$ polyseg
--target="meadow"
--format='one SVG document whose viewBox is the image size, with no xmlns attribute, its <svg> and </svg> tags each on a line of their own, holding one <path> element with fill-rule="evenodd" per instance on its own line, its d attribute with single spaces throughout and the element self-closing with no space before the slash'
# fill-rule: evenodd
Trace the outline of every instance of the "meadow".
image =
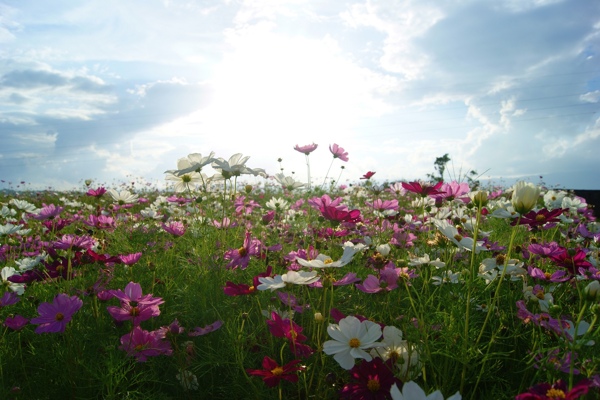
<svg viewBox="0 0 600 400">
<path fill-rule="evenodd" d="M 167 190 L 126 183 L 112 187 L 89 180 L 73 191 L 32 190 L 0 192 L 0 264 L 3 287 L 0 300 L 0 398 L 7 399 L 577 399 L 599 399 L 600 375 L 600 285 L 599 254 L 600 228 L 590 206 L 572 193 L 525 181 L 506 188 L 483 188 L 472 182 L 439 181 L 378 182 L 372 171 L 344 186 L 327 175 L 322 183 L 311 180 L 309 157 L 318 145 L 295 147 L 306 156 L 308 183 L 282 173 L 268 177 L 263 169 L 246 167 L 247 158 L 238 153 L 227 160 L 193 153 L 177 161 L 177 168 L 166 172 Z M 344 149 L 335 144 L 329 148 L 334 164 L 349 160 Z M 244 184 L 245 176 L 264 177 L 260 184 Z"/>
</svg>

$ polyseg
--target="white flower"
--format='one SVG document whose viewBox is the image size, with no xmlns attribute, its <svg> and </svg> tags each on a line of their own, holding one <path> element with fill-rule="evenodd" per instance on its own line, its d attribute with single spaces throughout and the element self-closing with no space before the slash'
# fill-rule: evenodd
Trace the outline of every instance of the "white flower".
<svg viewBox="0 0 600 400">
<path fill-rule="evenodd" d="M 419 375 L 420 364 L 418 354 L 416 350 L 413 346 L 409 345 L 407 341 L 403 339 L 403 334 L 401 330 L 393 326 L 386 326 L 383 330 L 383 339 L 381 345 L 371 350 L 371 356 L 378 357 L 385 361 L 391 358 L 395 362 L 394 364 L 399 371 L 399 376 L 402 382 Z"/>
<path fill-rule="evenodd" d="M 431 278 L 433 281 L 432 283 L 435 285 L 440 285 L 443 283 L 451 283 L 455 284 L 460 283 L 460 273 L 454 273 L 450 271 L 446 271 L 442 272 L 441 276 L 434 276 Z"/>
<path fill-rule="evenodd" d="M 244 157 L 241 153 L 233 154 L 227 162 L 222 158 L 218 158 L 213 160 L 212 167 L 221 171 L 221 175 L 224 179 L 228 179 L 234 176 L 239 176 L 244 172 L 246 168 L 245 164 L 250 157 L 248 156 Z"/>
<path fill-rule="evenodd" d="M 276 181 L 280 183 L 285 190 L 291 191 L 291 190 L 305 186 L 305 184 L 295 180 L 293 177 L 289 176 L 284 176 L 284 174 L 283 173 L 279 173 L 274 176 Z"/>
<path fill-rule="evenodd" d="M 15 262 L 19 267 L 20 271 L 25 271 L 33 269 L 36 266 L 43 260 L 47 257 L 47 253 L 42 253 L 34 258 L 26 257 L 23 258 L 19 260 L 15 260 Z"/>
<path fill-rule="evenodd" d="M 437 220 L 437 219 L 433 221 L 439 231 L 443 234 L 458 247 L 469 251 L 473 251 L 473 239 L 468 237 L 464 237 L 460 235 L 457 228 L 452 225 L 446 220 Z M 477 242 L 475 249 L 476 254 L 483 250 L 488 250 L 483 246 L 483 242 Z"/>
<path fill-rule="evenodd" d="M 529 182 L 519 181 L 513 187 L 511 202 L 516 212 L 522 215 L 532 210 L 535 206 L 540 195 L 541 188 Z"/>
<path fill-rule="evenodd" d="M 0 236 L 4 235 L 8 235 L 19 232 L 23 227 L 22 225 L 14 225 L 10 223 L 8 223 L 4 225 L 0 225 Z"/>
<path fill-rule="evenodd" d="M 260 285 L 256 288 L 259 290 L 269 290 L 273 291 L 277 289 L 285 287 L 287 283 L 291 284 L 306 285 L 313 283 L 319 280 L 319 278 L 316 271 L 289 271 L 282 275 L 276 275 L 273 277 L 259 277 Z"/>
<path fill-rule="evenodd" d="M 567 192 L 563 191 L 548 190 L 543 197 L 545 206 L 550 210 L 558 208 L 562 208 L 562 199 L 566 196 Z"/>
<path fill-rule="evenodd" d="M 15 216 L 17 214 L 15 210 L 10 208 L 5 205 L 0 209 L 0 217 L 5 218 L 11 218 Z"/>
<path fill-rule="evenodd" d="M 114 201 L 122 205 L 125 204 L 129 204 L 137 202 L 138 198 L 138 194 L 133 194 L 127 190 L 118 191 L 114 189 L 110 189 L 106 192 L 112 197 Z"/>
<path fill-rule="evenodd" d="M 439 258 L 439 257 L 435 260 L 430 260 L 430 256 L 426 253 L 423 257 L 411 258 L 409 263 L 407 264 L 410 266 L 418 266 L 428 264 L 435 266 L 438 269 L 445 267 L 445 262 L 442 262 Z"/>
<path fill-rule="evenodd" d="M 371 321 L 366 320 L 361 322 L 359 319 L 353 316 L 349 316 L 340 320 L 338 324 L 330 324 L 327 329 L 328 334 L 335 340 L 327 340 L 323 345 L 323 350 L 325 354 L 332 355 L 342 368 L 349 370 L 354 366 L 356 358 L 362 358 L 369 362 L 372 360 L 372 356 L 364 350 L 378 346 L 377 340 L 381 337 L 382 331 L 379 325 Z"/>
<path fill-rule="evenodd" d="M 376 251 L 385 257 L 388 256 L 391 250 L 391 247 L 388 243 L 376 246 Z"/>
<path fill-rule="evenodd" d="M 179 176 L 193 172 L 200 173 L 203 167 L 213 162 L 215 153 L 211 152 L 208 156 L 204 157 L 199 153 L 192 153 L 184 158 L 180 158 L 177 163 L 177 170 L 169 170 L 164 172 Z"/>
<path fill-rule="evenodd" d="M 192 191 L 196 189 L 196 185 L 202 185 L 208 178 L 207 176 L 197 172 L 190 172 L 182 174 L 176 175 L 178 174 L 167 173 L 165 180 L 174 182 L 174 191 L 179 193 L 187 191 Z"/>
<path fill-rule="evenodd" d="M 341 260 L 335 261 L 329 256 L 324 254 L 319 254 L 316 258 L 311 260 L 307 260 L 297 257 L 296 256 L 296 261 L 301 265 L 305 267 L 316 268 L 339 267 L 343 266 Z"/>
<path fill-rule="evenodd" d="M 273 197 L 266 203 L 266 207 L 267 207 L 274 210 L 284 210 L 288 208 L 290 203 L 282 198 Z"/>
<path fill-rule="evenodd" d="M 438 390 L 434 392 L 427 396 L 424 391 L 418 384 L 413 381 L 405 382 L 401 392 L 395 383 L 391 386 L 390 394 L 393 400 L 444 400 L 444 397 L 440 391 Z M 462 400 L 462 397 L 458 391 L 453 395 L 445 400 Z"/>
<path fill-rule="evenodd" d="M 180 382 L 184 390 L 196 390 L 200 387 L 199 386 L 197 378 L 192 372 L 187 370 L 182 371 L 176 375 L 176 377 Z"/>
<path fill-rule="evenodd" d="M 25 284 L 21 283 L 14 283 L 9 281 L 8 278 L 13 275 L 18 275 L 17 271 L 12 267 L 4 267 L 0 272 L 1 279 L 4 286 L 9 288 L 12 291 L 19 295 L 23 295 L 25 288 Z"/>
<path fill-rule="evenodd" d="M 587 205 L 583 199 L 579 197 L 573 197 L 575 198 L 568 197 L 564 197 L 561 204 L 561 208 L 567 208 L 569 209 L 571 213 L 577 213 L 578 210 L 583 210 L 587 208 Z"/>
<path fill-rule="evenodd" d="M 39 209 L 34 205 L 24 200 L 14 199 L 12 199 L 8 202 L 21 210 L 28 213 L 35 213 L 35 214 L 39 213 Z"/>
</svg>

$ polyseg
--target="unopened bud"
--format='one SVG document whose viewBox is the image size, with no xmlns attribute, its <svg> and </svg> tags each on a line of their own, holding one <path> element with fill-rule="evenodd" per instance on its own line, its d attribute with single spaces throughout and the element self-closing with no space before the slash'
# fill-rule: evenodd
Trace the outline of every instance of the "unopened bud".
<svg viewBox="0 0 600 400">
<path fill-rule="evenodd" d="M 324 318 L 322 314 L 320 312 L 316 312 L 314 315 L 315 322 L 320 323 L 324 322 Z"/>
<path fill-rule="evenodd" d="M 600 299 L 600 282 L 596 280 L 595 280 L 591 282 L 584 288 L 584 295 L 586 300 L 593 302 L 599 301 Z"/>
</svg>

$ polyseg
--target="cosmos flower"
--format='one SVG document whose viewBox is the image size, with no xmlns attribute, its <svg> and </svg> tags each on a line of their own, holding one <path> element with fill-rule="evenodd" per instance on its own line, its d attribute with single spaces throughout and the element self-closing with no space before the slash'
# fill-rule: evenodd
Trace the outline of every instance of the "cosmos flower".
<svg viewBox="0 0 600 400">
<path fill-rule="evenodd" d="M 31 319 L 31 324 L 40 325 L 36 328 L 35 333 L 47 333 L 64 332 L 66 325 L 71 319 L 74 314 L 82 307 L 83 301 L 76 296 L 69 296 L 66 294 L 58 294 L 54 299 L 52 303 L 45 302 L 39 305 L 37 310 L 40 315 L 38 317 Z"/>
<path fill-rule="evenodd" d="M 306 155 L 308 155 L 312 152 L 317 149 L 318 145 L 318 144 L 313 143 L 308 145 L 302 146 L 297 145 L 293 148 L 297 151 L 302 153 Z"/>
<path fill-rule="evenodd" d="M 511 202 L 516 212 L 522 215 L 526 214 L 534 208 L 537 203 L 539 196 L 540 196 L 541 188 L 529 182 L 519 181 L 513 187 Z"/>
<path fill-rule="evenodd" d="M 106 192 L 112 197 L 113 201 L 120 205 L 131 204 L 137 202 L 139 198 L 137 194 L 134 194 L 127 190 L 118 191 L 114 189 L 110 189 Z"/>
<path fill-rule="evenodd" d="M 323 351 L 329 355 L 334 355 L 334 358 L 343 369 L 350 370 L 355 364 L 355 358 L 361 358 L 371 362 L 372 356 L 364 350 L 379 346 L 376 342 L 380 337 L 382 333 L 381 326 L 368 320 L 360 321 L 356 316 L 349 316 L 340 320 L 338 324 L 330 324 L 327 329 L 328 333 L 333 340 L 326 341 L 323 345 Z"/>
<path fill-rule="evenodd" d="M 443 191 L 440 190 L 444 182 L 441 181 L 432 186 L 433 185 L 427 184 L 422 184 L 416 181 L 412 182 L 402 182 L 402 187 L 406 190 L 417 194 L 423 197 L 431 196 L 436 195 L 443 194 Z"/>
<path fill-rule="evenodd" d="M 394 376 L 393 370 L 388 363 L 379 358 L 375 358 L 371 361 L 361 360 L 361 362 L 353 367 L 350 371 L 351 381 L 345 385 L 340 392 L 340 398 L 345 399 L 354 399 L 385 400 L 389 399 L 389 395 L 392 385 L 401 383 L 401 381 Z"/>
<path fill-rule="evenodd" d="M 582 396 L 588 393 L 591 381 L 584 379 L 574 385 L 570 391 L 566 382 L 559 380 L 553 384 L 547 383 L 541 383 L 529 388 L 527 392 L 519 394 L 515 397 L 515 400 L 552 400 L 556 399 L 573 400 L 578 399 Z"/>
<path fill-rule="evenodd" d="M 146 362 L 148 357 L 164 355 L 171 355 L 173 351 L 169 341 L 163 340 L 163 336 L 159 330 L 150 332 L 145 330 L 138 326 L 135 326 L 131 332 L 122 336 L 120 340 L 121 345 L 119 349 L 126 351 L 127 355 L 135 357 L 138 362 Z"/>
<path fill-rule="evenodd" d="M 413 381 L 405 382 L 402 388 L 401 392 L 397 386 L 398 385 L 393 385 L 390 391 L 391 396 L 392 400 L 444 400 L 444 397 L 440 391 L 438 390 L 428 395 L 426 395 L 424 391 L 418 384 Z M 446 400 L 461 400 L 462 398 L 459 392 L 447 398 Z"/>
<path fill-rule="evenodd" d="M 247 369 L 246 371 L 249 375 L 262 377 L 264 383 L 269 387 L 274 387 L 278 385 L 281 380 L 286 380 L 295 384 L 298 380 L 298 376 L 296 372 L 305 369 L 301 366 L 296 366 L 302 361 L 298 360 L 294 360 L 288 363 L 283 366 L 279 366 L 276 361 L 265 355 L 262 364 L 263 369 Z"/>
<path fill-rule="evenodd" d="M 329 146 L 329 149 L 332 154 L 334 158 L 338 158 L 343 161 L 345 162 L 349 161 L 348 154 L 343 148 L 338 145 L 334 143 L 334 144 Z"/>
</svg>

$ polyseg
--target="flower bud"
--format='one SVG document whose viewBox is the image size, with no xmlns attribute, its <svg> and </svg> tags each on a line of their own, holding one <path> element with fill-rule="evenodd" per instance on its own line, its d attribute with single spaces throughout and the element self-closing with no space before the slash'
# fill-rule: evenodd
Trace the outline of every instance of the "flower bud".
<svg viewBox="0 0 600 400">
<path fill-rule="evenodd" d="M 324 320 L 324 318 L 322 314 L 323 313 L 317 312 L 314 314 L 314 318 L 317 323 L 322 323 Z"/>
<path fill-rule="evenodd" d="M 520 181 L 514 185 L 513 190 L 511 201 L 515 211 L 522 215 L 523 215 L 532 210 L 535 206 L 539 197 L 541 190 L 540 188 L 531 183 Z"/>
<path fill-rule="evenodd" d="M 599 301 L 600 299 L 600 282 L 595 280 L 591 282 L 584 288 L 584 296 L 586 300 L 593 302 Z"/>
<path fill-rule="evenodd" d="M 486 191 L 476 191 L 470 193 L 471 201 L 472 199 L 473 204 L 479 208 L 485 207 L 487 205 L 488 201 L 488 192 Z"/>
</svg>

